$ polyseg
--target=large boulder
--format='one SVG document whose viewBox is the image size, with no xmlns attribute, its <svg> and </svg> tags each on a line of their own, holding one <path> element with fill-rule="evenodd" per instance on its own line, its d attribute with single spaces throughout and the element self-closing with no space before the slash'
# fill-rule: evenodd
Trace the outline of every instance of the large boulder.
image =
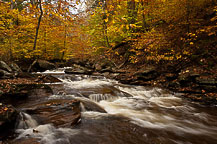
<svg viewBox="0 0 217 144">
<path fill-rule="evenodd" d="M 0 98 L 0 101 L 5 103 L 9 103 L 15 105 L 15 106 L 18 105 L 24 101 L 28 99 L 28 103 L 29 105 L 31 101 L 33 103 L 43 97 L 46 97 L 52 94 L 53 92 L 51 88 L 47 85 L 43 84 L 32 83 L 18 84 L 13 83 L 15 84 L 6 84 L 3 86 L 7 89 L 3 89 L 4 92 L 2 94 Z"/>
<path fill-rule="evenodd" d="M 100 72 L 112 72 L 112 70 L 115 66 L 113 63 L 107 60 L 100 60 L 102 61 L 97 61 L 99 62 L 95 63 L 94 68 L 95 66 L 95 71 Z"/>
<path fill-rule="evenodd" d="M 4 70 L 8 72 L 12 72 L 12 70 L 4 61 L 0 61 L 0 69 Z"/>
<path fill-rule="evenodd" d="M 192 82 L 195 82 L 197 77 L 199 77 L 199 73 L 196 71 L 194 70 L 196 69 L 191 68 L 188 68 L 181 70 L 180 74 L 179 72 L 178 80 L 181 85 L 182 86 L 186 86 L 191 85 Z"/>
<path fill-rule="evenodd" d="M 45 60 L 38 60 L 38 64 L 40 68 L 40 69 L 45 70 L 51 70 L 56 68 L 55 64 L 49 62 Z"/>
<path fill-rule="evenodd" d="M 196 79 L 196 83 L 198 83 L 200 85 L 210 85 L 217 86 L 217 80 L 213 78 L 209 78 L 197 77 Z"/>
<path fill-rule="evenodd" d="M 9 129 L 14 127 L 15 125 L 16 119 L 18 115 L 18 112 L 13 106 L 9 105 L 5 105 L 1 103 L 0 104 L 0 129 L 1 133 L 3 131 L 8 131 Z"/>
<path fill-rule="evenodd" d="M 0 70 L 0 78 L 4 76 L 6 71 L 2 70 Z"/>
<path fill-rule="evenodd" d="M 49 83 L 53 83 L 62 82 L 62 81 L 55 77 L 50 75 L 39 75 L 35 81 L 36 82 Z"/>
<path fill-rule="evenodd" d="M 159 74 L 156 69 L 155 67 L 146 67 L 141 69 L 133 75 L 135 76 L 135 77 L 140 80 L 147 81 L 153 80 L 157 78 L 159 75 Z"/>
<path fill-rule="evenodd" d="M 64 127 L 66 126 L 67 127 L 73 126 L 81 121 L 81 112 L 80 105 L 80 101 L 76 100 L 70 100 L 56 99 L 54 100 L 50 100 L 46 102 L 41 103 L 34 106 L 31 106 L 33 107 L 25 110 L 25 111 L 35 117 L 39 123 L 43 124 L 47 123 L 51 123 L 55 126 Z"/>
<path fill-rule="evenodd" d="M 11 73 L 10 73 L 7 71 L 0 69 L 0 78 L 13 78 L 15 76 Z"/>
<path fill-rule="evenodd" d="M 88 75 L 92 73 L 93 71 L 92 70 L 82 66 L 75 64 L 70 68 L 64 70 L 66 71 L 63 71 L 67 74 L 87 74 Z"/>
<path fill-rule="evenodd" d="M 22 71 L 19 66 L 15 63 L 11 63 L 10 65 L 11 69 L 15 72 L 22 72 Z"/>
<path fill-rule="evenodd" d="M 47 70 L 51 70 L 56 68 L 56 65 L 52 63 L 45 60 L 35 60 L 31 65 L 28 70 L 28 72 L 33 71 L 37 71 L 42 72 Z"/>
</svg>

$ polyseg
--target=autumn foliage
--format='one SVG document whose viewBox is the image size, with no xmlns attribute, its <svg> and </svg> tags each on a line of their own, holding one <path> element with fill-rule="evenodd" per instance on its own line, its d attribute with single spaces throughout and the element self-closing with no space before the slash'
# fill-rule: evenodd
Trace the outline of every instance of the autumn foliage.
<svg viewBox="0 0 217 144">
<path fill-rule="evenodd" d="M 201 39 L 201 35 L 205 34 L 209 36 L 216 36 L 216 16 L 212 17 L 213 24 L 208 26 L 202 22 L 203 17 L 200 17 L 200 13 L 204 14 L 207 10 L 216 13 L 216 0 L 109 0 L 69 1 L 41 1 L 43 14 L 38 33 L 36 49 L 33 48 L 36 29 L 38 25 L 38 20 L 40 16 L 39 1 L 32 1 L 28 2 L 19 0 L 9 2 L 7 1 L 0 1 L 0 53 L 2 58 L 13 59 L 27 59 L 32 58 L 55 59 L 69 59 L 75 57 L 79 58 L 101 56 L 111 60 L 114 58 L 132 63 L 140 63 L 146 61 L 166 61 L 177 60 L 195 55 L 196 51 L 206 45 Z M 122 53 L 117 50 L 118 46 L 123 43 L 128 44 Z M 79 13 L 75 8 L 79 5 L 84 5 Z"/>
</svg>

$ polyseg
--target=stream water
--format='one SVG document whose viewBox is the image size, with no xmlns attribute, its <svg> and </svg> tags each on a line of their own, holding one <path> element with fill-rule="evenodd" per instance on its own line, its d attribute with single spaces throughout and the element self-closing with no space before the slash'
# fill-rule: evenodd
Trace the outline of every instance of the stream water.
<svg viewBox="0 0 217 144">
<path fill-rule="evenodd" d="M 74 127 L 62 126 L 56 126 L 48 122 L 42 122 L 32 115 L 27 113 L 21 113 L 21 117 L 18 122 L 16 131 L 17 135 L 16 139 L 13 141 L 17 141 L 31 139 L 39 143 L 52 144 L 212 144 L 217 143 L 217 111 L 216 107 L 209 107 L 203 106 L 189 102 L 181 98 L 180 94 L 174 94 L 168 91 L 158 88 L 154 88 L 139 86 L 135 86 L 118 83 L 117 81 L 104 78 L 100 76 L 72 75 L 67 75 L 60 70 L 47 72 L 47 74 L 51 74 L 60 79 L 63 82 L 54 84 L 48 84 L 53 88 L 54 94 L 48 97 L 42 97 L 43 101 L 60 100 L 69 100 L 77 99 L 81 101 L 81 122 Z M 21 110 L 30 107 L 26 104 L 20 108 Z"/>
</svg>

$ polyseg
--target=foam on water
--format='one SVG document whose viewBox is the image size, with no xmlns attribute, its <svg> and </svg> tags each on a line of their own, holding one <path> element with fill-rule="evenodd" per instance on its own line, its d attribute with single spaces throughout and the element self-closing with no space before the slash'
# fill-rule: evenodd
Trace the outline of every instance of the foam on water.
<svg viewBox="0 0 217 144">
<path fill-rule="evenodd" d="M 106 85 L 110 85 L 111 87 L 112 83 L 108 81 L 98 80 L 100 79 L 93 80 L 90 78 L 87 79 L 85 79 L 78 81 L 74 81 L 62 80 L 63 82 L 64 83 L 68 86 L 72 88 L 78 89 L 87 88 L 91 88 L 102 87 Z"/>
<path fill-rule="evenodd" d="M 102 100 L 111 101 L 116 100 L 114 99 L 118 99 L 118 96 L 113 96 L 110 94 L 90 94 L 89 97 L 90 99 L 96 102 L 98 102 Z"/>
<path fill-rule="evenodd" d="M 39 142 L 45 144 L 50 144 L 61 143 L 70 144 L 70 137 L 79 133 L 79 130 L 72 129 L 68 128 L 56 128 L 50 124 L 45 124 L 47 125 L 40 125 L 36 127 L 32 128 L 24 129 L 17 129 L 16 132 L 20 134 L 19 135 L 17 139 L 25 138 L 29 137 L 33 137 L 34 138 L 39 139 Z"/>
<path fill-rule="evenodd" d="M 211 135 L 215 135 L 217 131 L 217 127 L 208 127 L 199 121 L 204 121 L 208 115 L 203 113 L 197 113 L 196 116 L 192 115 L 195 111 L 195 109 L 189 105 L 185 105 L 181 98 L 176 97 L 170 94 L 161 94 L 159 89 L 155 89 L 147 90 L 143 87 L 135 87 L 131 88 L 123 87 L 119 87 L 121 90 L 131 94 L 133 98 L 120 97 L 112 102 L 106 101 L 99 101 L 100 106 L 104 108 L 109 114 L 116 115 L 120 115 L 131 119 L 131 122 L 140 126 L 148 128 L 162 129 L 166 129 L 174 132 L 180 135 L 184 133 L 199 134 Z M 180 117 L 176 116 L 176 112 L 180 113 L 180 115 L 184 114 L 190 118 L 189 120 L 184 120 Z M 166 109 L 174 111 L 175 113 L 170 112 L 166 113 Z M 163 108 L 164 112 L 160 111 L 161 108 Z"/>
<path fill-rule="evenodd" d="M 20 112 L 19 116 L 19 120 L 17 126 L 18 129 L 23 129 L 32 128 L 38 126 L 38 124 L 36 120 L 32 118 L 29 114 L 21 112 Z"/>
<path fill-rule="evenodd" d="M 116 81 L 103 78 L 98 79 L 87 76 L 76 76 L 76 79 L 61 78 L 62 81 L 66 88 L 76 90 L 72 92 L 80 92 L 83 94 L 74 94 L 68 95 L 64 93 L 59 93 L 55 95 L 50 96 L 49 99 L 77 99 L 83 101 L 90 101 L 98 105 L 104 109 L 108 113 L 104 113 L 92 111 L 88 111 L 85 109 L 85 105 L 81 102 L 82 114 L 82 118 L 100 119 L 104 117 L 120 116 L 129 119 L 131 123 L 135 124 L 141 127 L 161 130 L 168 131 L 175 133 L 180 136 L 183 136 L 184 134 L 205 135 L 214 138 L 216 137 L 217 129 L 215 118 L 207 113 L 198 111 L 197 109 L 179 97 L 176 96 L 159 88 L 148 88 L 141 86 L 132 86 L 120 84 Z M 32 126 L 26 129 L 21 128 L 17 130 L 20 134 L 18 138 L 29 136 L 35 137 L 41 139 L 41 143 L 70 143 L 69 137 L 79 132 L 79 130 L 75 130 L 64 128 L 56 128 L 50 124 L 46 124 L 48 125 Z M 94 93 L 97 91 L 91 91 L 90 93 L 91 88 L 94 89 L 107 88 L 113 92 L 112 94 L 108 92 Z M 177 141 L 176 143 L 182 143 Z M 209 124 L 206 122 L 209 121 Z"/>
</svg>

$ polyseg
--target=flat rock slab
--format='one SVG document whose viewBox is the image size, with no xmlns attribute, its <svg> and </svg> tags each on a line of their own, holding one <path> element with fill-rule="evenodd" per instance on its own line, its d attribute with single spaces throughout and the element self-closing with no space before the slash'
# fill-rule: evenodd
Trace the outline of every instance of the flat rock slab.
<svg viewBox="0 0 217 144">
<path fill-rule="evenodd" d="M 44 124 L 51 123 L 58 127 L 70 127 L 80 122 L 81 118 L 81 112 L 80 105 L 80 101 L 76 100 L 68 100 L 57 99 L 53 100 L 50 100 L 46 102 L 41 103 L 26 109 L 25 111 L 37 119 L 37 120 L 40 124 Z"/>
</svg>

